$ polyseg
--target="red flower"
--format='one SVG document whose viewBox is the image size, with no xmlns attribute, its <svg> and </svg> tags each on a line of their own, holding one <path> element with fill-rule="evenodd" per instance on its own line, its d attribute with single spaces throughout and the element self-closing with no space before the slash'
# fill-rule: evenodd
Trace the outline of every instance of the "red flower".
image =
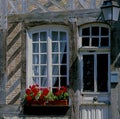
<svg viewBox="0 0 120 119">
<path fill-rule="evenodd" d="M 28 96 L 31 92 L 31 90 L 30 89 L 26 89 L 26 93 Z"/>
<path fill-rule="evenodd" d="M 26 98 L 28 102 L 31 102 L 32 101 L 32 97 L 31 96 L 27 96 Z"/>
<path fill-rule="evenodd" d="M 49 91 L 46 87 L 43 91 L 44 96 L 46 96 L 49 92 Z"/>
<path fill-rule="evenodd" d="M 59 89 L 62 90 L 64 93 L 67 92 L 67 88 L 64 86 L 63 86 Z"/>
</svg>

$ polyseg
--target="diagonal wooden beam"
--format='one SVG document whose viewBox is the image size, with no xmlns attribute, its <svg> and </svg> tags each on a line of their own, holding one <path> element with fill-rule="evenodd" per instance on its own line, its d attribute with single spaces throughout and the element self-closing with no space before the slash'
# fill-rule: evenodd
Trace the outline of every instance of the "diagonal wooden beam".
<svg viewBox="0 0 120 119">
<path fill-rule="evenodd" d="M 13 11 L 18 14 L 17 6 L 12 2 L 14 1 L 8 0 L 8 2 L 12 8 L 12 12 L 11 10 L 12 13 Z"/>
<path fill-rule="evenodd" d="M 29 0 L 30 3 L 34 4 L 38 7 L 44 11 L 42 12 L 48 12 L 49 10 L 47 8 L 40 4 L 41 3 L 37 1 L 39 0 Z"/>
<path fill-rule="evenodd" d="M 54 5 L 63 10 L 65 10 L 65 8 L 64 7 L 60 5 L 60 3 L 55 0 L 50 0 L 48 1 L 54 4 Z"/>
<path fill-rule="evenodd" d="M 87 9 L 88 7 L 89 6 L 85 3 L 87 2 L 83 0 L 79 0 L 79 2 L 82 6 L 83 8 Z"/>
</svg>

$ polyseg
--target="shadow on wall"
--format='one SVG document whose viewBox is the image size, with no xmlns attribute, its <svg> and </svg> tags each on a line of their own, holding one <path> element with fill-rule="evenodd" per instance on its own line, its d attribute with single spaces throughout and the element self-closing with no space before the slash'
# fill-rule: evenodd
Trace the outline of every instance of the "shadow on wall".
<svg viewBox="0 0 120 119">
<path fill-rule="evenodd" d="M 7 80 L 6 76 L 3 76 L 2 80 L 1 78 L 0 81 L 0 104 L 6 104 L 6 94 L 5 85 Z"/>
<path fill-rule="evenodd" d="M 78 68 L 78 58 L 76 56 L 76 58 L 72 64 L 70 68 L 70 87 L 73 88 L 74 92 L 75 91 L 79 88 L 77 86 L 78 84 L 78 80 L 77 82 L 78 76 L 77 78 Z"/>
</svg>

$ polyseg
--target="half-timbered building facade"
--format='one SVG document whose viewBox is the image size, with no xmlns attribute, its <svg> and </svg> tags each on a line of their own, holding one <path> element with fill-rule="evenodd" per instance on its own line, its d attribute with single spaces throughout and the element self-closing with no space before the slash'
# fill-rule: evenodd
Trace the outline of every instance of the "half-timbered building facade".
<svg viewBox="0 0 120 119">
<path fill-rule="evenodd" d="M 0 0 L 0 63 L 0 118 L 11 119 L 11 118 L 26 119 L 28 118 L 53 119 L 120 119 L 120 34 L 120 22 L 106 22 L 101 13 L 101 7 L 104 0 Z M 26 115 L 23 113 L 23 109 L 21 101 L 25 93 L 25 89 L 33 84 L 39 84 L 43 88 L 48 87 L 53 90 L 62 86 L 67 86 L 69 91 L 69 100 L 68 109 L 65 114 L 57 115 L 53 114 L 53 115 L 42 115 Z M 120 6 L 119 0 L 116 0 L 118 3 Z M 50 109 L 49 106 L 47 112 Z"/>
</svg>

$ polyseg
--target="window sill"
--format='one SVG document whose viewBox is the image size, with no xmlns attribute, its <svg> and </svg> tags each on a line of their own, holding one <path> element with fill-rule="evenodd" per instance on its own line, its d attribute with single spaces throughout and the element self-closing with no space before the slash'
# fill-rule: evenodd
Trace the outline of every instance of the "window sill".
<svg viewBox="0 0 120 119">
<path fill-rule="evenodd" d="M 39 105 L 24 105 L 23 108 L 23 114 L 28 115 L 65 115 L 67 112 L 70 106 L 68 105 L 47 105 L 43 106 Z"/>
</svg>

